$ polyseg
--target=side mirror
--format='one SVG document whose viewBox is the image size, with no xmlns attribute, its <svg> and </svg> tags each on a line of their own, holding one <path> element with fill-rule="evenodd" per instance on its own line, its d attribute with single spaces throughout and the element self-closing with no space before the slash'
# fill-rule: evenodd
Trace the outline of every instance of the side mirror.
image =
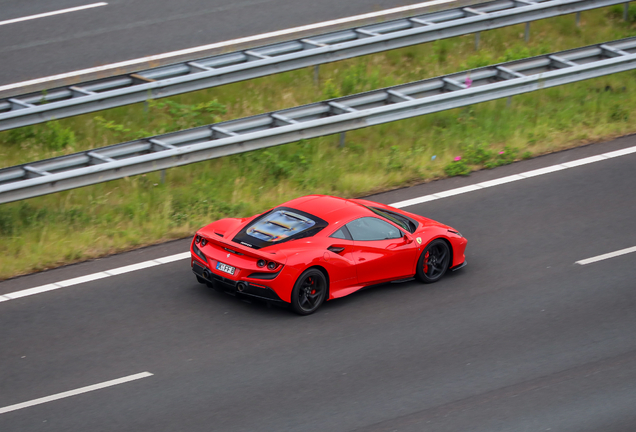
<svg viewBox="0 0 636 432">
<path fill-rule="evenodd" d="M 404 237 L 403 237 L 406 244 L 410 244 L 414 241 L 412 237 L 411 238 L 408 234 L 404 234 Z"/>
</svg>

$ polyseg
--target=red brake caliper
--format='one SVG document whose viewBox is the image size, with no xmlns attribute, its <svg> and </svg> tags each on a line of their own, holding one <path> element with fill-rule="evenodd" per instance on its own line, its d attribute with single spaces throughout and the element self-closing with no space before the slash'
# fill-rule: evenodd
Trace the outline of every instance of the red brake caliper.
<svg viewBox="0 0 636 432">
<path fill-rule="evenodd" d="M 424 264 L 423 268 L 425 275 L 428 271 L 428 265 L 429 251 L 427 251 L 424 257 Z"/>
<path fill-rule="evenodd" d="M 309 281 L 311 285 L 315 285 L 314 284 L 313 278 L 309 278 Z M 316 290 L 314 289 L 312 289 L 310 293 L 311 295 L 315 294 Z"/>
</svg>

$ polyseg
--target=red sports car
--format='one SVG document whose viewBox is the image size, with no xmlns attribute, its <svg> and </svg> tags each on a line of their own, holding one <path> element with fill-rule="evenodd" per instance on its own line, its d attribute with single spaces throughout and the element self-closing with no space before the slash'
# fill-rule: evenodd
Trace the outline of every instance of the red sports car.
<svg viewBox="0 0 636 432">
<path fill-rule="evenodd" d="M 444 224 L 379 203 L 358 199 L 345 199 L 331 196 L 311 195 L 292 200 L 258 215 L 248 218 L 230 218 L 219 220 L 200 229 L 191 242 L 191 266 L 199 282 L 238 294 L 291 305 L 298 314 L 307 315 L 316 311 L 324 301 L 342 297 L 369 286 L 392 281 L 408 280 L 414 277 L 425 283 L 437 282 L 448 270 L 456 270 L 466 265 L 464 253 L 467 241 L 458 231 Z"/>
</svg>

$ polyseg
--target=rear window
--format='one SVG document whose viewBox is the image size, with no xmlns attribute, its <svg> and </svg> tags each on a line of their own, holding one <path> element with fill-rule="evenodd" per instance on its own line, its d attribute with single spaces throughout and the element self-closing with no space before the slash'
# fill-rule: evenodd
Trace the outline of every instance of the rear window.
<svg viewBox="0 0 636 432">
<path fill-rule="evenodd" d="M 258 217 L 236 235 L 233 241 L 254 248 L 260 248 L 290 240 L 312 236 L 328 225 L 325 221 L 308 213 L 288 208 L 280 207 L 272 210 Z"/>
<path fill-rule="evenodd" d="M 246 233 L 250 236 L 260 240 L 274 243 L 285 239 L 315 226 L 316 222 L 312 219 L 306 217 L 292 211 L 276 210 L 266 216 L 250 226 Z"/>
</svg>

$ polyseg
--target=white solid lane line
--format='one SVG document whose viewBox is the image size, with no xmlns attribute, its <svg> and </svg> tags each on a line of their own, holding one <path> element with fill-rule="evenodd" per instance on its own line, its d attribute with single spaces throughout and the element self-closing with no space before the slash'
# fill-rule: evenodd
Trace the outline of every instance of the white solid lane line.
<svg viewBox="0 0 636 432">
<path fill-rule="evenodd" d="M 16 18 L 3 21 L 0 21 L 0 26 L 19 22 L 41 18 L 56 15 L 88 9 L 98 7 L 105 6 L 109 3 L 103 2 L 96 3 L 82 6 L 75 7 L 54 11 L 38 14 L 28 16 L 24 17 Z"/>
<path fill-rule="evenodd" d="M 575 262 L 575 264 L 584 265 L 604 260 L 623 255 L 636 252 L 636 246 L 634 247 L 627 248 L 613 252 L 582 260 Z"/>
<path fill-rule="evenodd" d="M 486 188 L 543 175 L 562 170 L 580 166 L 630 154 L 636 153 L 636 146 L 627 148 L 598 155 L 575 160 L 561 164 L 546 167 L 483 182 L 439 192 L 394 203 L 389 205 L 398 208 L 403 208 L 435 200 L 480 190 Z M 5 294 L 0 296 L 0 302 L 19 298 L 99 279 L 126 273 L 190 258 L 190 251 L 151 260 L 71 279 Z M 634 252 L 636 248 L 630 248 L 624 250 L 576 262 L 581 265 L 585 264 L 625 253 Z"/>
<path fill-rule="evenodd" d="M 190 257 L 190 251 L 169 256 L 121 267 L 74 278 L 44 285 L 36 287 L 5 294 L 0 296 L 0 302 L 37 294 L 96 280 L 126 273 L 143 269 L 176 261 L 186 259 Z"/>
<path fill-rule="evenodd" d="M 0 414 L 9 412 L 56 400 L 73 396 L 108 387 L 152 376 L 153 374 L 149 372 L 143 372 L 136 374 L 100 383 L 48 396 L 21 403 L 0 408 Z"/>
<path fill-rule="evenodd" d="M 147 268 L 162 264 L 155 260 L 147 261 L 126 266 L 117 268 L 110 270 L 105 271 L 106 274 L 114 276 L 114 275 L 118 275 Z"/>
<path fill-rule="evenodd" d="M 54 81 L 67 78 L 129 66 L 137 64 L 155 61 L 188 54 L 250 42 L 257 41 L 279 36 L 289 35 L 304 31 L 318 29 L 335 25 L 342 24 L 404 12 L 415 10 L 436 5 L 454 2 L 458 0 L 433 0 L 431 1 L 369 13 L 317 23 L 256 35 L 241 38 L 232 40 L 214 43 L 186 49 L 129 60 L 101 66 L 36 79 L 0 86 L 0 92 L 11 89 Z"/>
<path fill-rule="evenodd" d="M 580 166 L 634 153 L 636 153 L 636 146 L 576 160 L 512 175 L 479 183 L 420 197 L 410 199 L 390 204 L 388 205 L 398 208 L 403 208 L 419 204 L 438 199 L 482 189 L 538 176 L 562 170 Z"/>
<path fill-rule="evenodd" d="M 53 283 L 35 287 L 19 291 L 3 295 L 4 298 L 10 300 L 18 298 L 37 294 L 48 291 L 58 289 L 63 287 L 59 284 Z"/>
</svg>

